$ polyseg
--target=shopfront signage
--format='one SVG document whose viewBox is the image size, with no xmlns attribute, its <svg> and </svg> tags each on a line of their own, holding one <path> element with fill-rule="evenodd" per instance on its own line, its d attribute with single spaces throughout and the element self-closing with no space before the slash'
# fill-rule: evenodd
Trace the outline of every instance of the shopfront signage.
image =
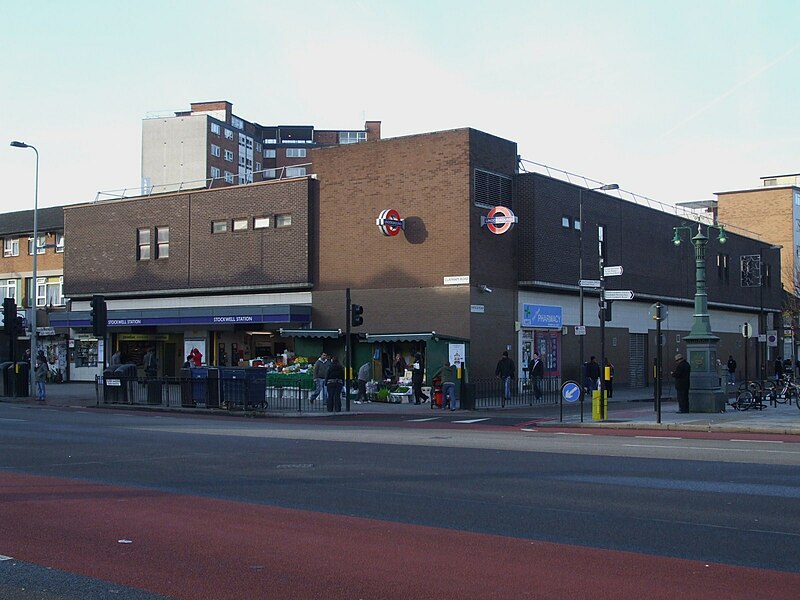
<svg viewBox="0 0 800 600">
<path fill-rule="evenodd" d="M 485 226 L 494 234 L 502 234 L 511 230 L 518 221 L 518 217 L 513 212 L 510 208 L 503 206 L 497 206 L 492 208 L 486 217 L 481 216 L 481 227 Z"/>
<path fill-rule="evenodd" d="M 470 312 L 473 313 L 484 313 L 485 311 L 485 306 L 481 304 L 476 305 L 474 305 L 476 304 L 470 305 Z"/>
<path fill-rule="evenodd" d="M 523 304 L 523 311 L 522 326 L 525 327 L 561 329 L 563 324 L 562 311 L 562 307 L 558 306 L 539 305 L 531 304 Z"/>
<path fill-rule="evenodd" d="M 384 236 L 396 236 L 405 226 L 405 221 L 401 219 L 398 211 L 394 209 L 386 209 L 381 212 L 379 217 L 376 219 L 376 223 Z"/>
<path fill-rule="evenodd" d="M 54 328 L 52 327 L 37 327 L 37 335 L 42 336 L 55 336 L 56 332 Z"/>
</svg>

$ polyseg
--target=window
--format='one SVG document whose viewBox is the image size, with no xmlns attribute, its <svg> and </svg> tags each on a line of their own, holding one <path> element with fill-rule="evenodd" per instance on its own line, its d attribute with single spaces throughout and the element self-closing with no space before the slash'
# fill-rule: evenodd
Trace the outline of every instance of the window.
<svg viewBox="0 0 800 600">
<path fill-rule="evenodd" d="M 157 243 L 156 250 L 156 259 L 165 258 L 169 257 L 169 227 L 156 227 L 156 239 Z"/>
<path fill-rule="evenodd" d="M 218 123 L 214 123 L 212 122 L 210 126 L 211 133 L 213 134 L 220 135 L 221 131 L 221 127 Z"/>
<path fill-rule="evenodd" d="M 255 170 L 257 171 L 261 171 L 262 167 L 262 165 L 260 162 L 256 162 L 255 165 Z"/>
<path fill-rule="evenodd" d="M 247 139 L 248 139 L 246 135 L 241 133 L 239 135 L 239 145 L 244 146 L 246 146 Z"/>
<path fill-rule="evenodd" d="M 300 177 L 306 175 L 306 167 L 286 167 L 286 177 Z"/>
<path fill-rule="evenodd" d="M 598 225 L 598 241 L 600 242 L 600 246 L 602 254 L 604 261 L 608 259 L 607 252 L 606 225 Z"/>
<path fill-rule="evenodd" d="M 137 230 L 137 260 L 143 261 L 150 259 L 150 252 L 151 248 L 150 243 L 150 237 L 151 233 L 149 228 L 142 228 Z"/>
<path fill-rule="evenodd" d="M 214 178 L 219 178 L 221 174 L 221 170 L 217 167 L 212 166 L 210 169 L 211 177 Z"/>
<path fill-rule="evenodd" d="M 47 278 L 37 278 L 36 283 L 36 299 L 35 303 L 37 307 L 40 306 L 46 306 L 47 300 Z"/>
<path fill-rule="evenodd" d="M 3 253 L 4 257 L 19 256 L 19 238 L 4 238 L 4 244 Z"/>
<path fill-rule="evenodd" d="M 218 157 L 221 155 L 221 151 L 220 146 L 219 146 L 215 144 L 211 144 L 211 154 L 214 156 Z"/>
<path fill-rule="evenodd" d="M 37 286 L 37 306 L 60 306 L 64 305 L 63 292 L 63 276 L 40 279 Z"/>
<path fill-rule="evenodd" d="M 349 144 L 361 142 L 366 141 L 366 137 L 367 135 L 365 131 L 351 131 L 347 132 L 339 132 L 339 144 Z"/>
<path fill-rule="evenodd" d="M 304 148 L 286 148 L 286 158 L 301 158 L 306 157 L 308 151 Z"/>
<path fill-rule="evenodd" d="M 233 131 L 226 128 L 225 131 L 225 138 L 228 139 L 232 140 L 234 137 Z"/>
<path fill-rule="evenodd" d="M 240 165 L 244 166 L 246 163 L 246 157 L 242 154 L 240 154 L 239 157 L 239 165 Z"/>
<path fill-rule="evenodd" d="M 228 222 L 224 220 L 219 221 L 212 221 L 212 234 L 225 233 L 228 229 Z"/>
<path fill-rule="evenodd" d="M 270 228 L 270 217 L 254 217 L 253 228 L 255 229 Z"/>
<path fill-rule="evenodd" d="M 729 255 L 725 254 L 717 254 L 717 262 L 718 278 L 720 281 L 729 282 L 729 264 L 730 260 Z"/>
<path fill-rule="evenodd" d="M 225 160 L 229 162 L 233 162 L 234 155 L 232 151 L 226 149 L 225 152 Z"/>
<path fill-rule="evenodd" d="M 234 219 L 232 223 L 232 227 L 233 231 L 242 231 L 248 229 L 248 219 Z"/>
<path fill-rule="evenodd" d="M 257 152 L 261 152 L 262 148 L 261 143 L 257 142 L 255 144 L 255 151 Z"/>
<path fill-rule="evenodd" d="M 292 223 L 292 218 L 290 214 L 281 214 L 275 216 L 275 226 L 278 228 L 289 227 Z"/>
<path fill-rule="evenodd" d="M 571 219 L 570 217 L 565 215 L 566 216 L 562 216 L 562 227 L 565 228 L 570 229 L 572 225 L 571 223 Z"/>
<path fill-rule="evenodd" d="M 762 264 L 762 287 L 772 288 L 771 265 L 767 264 Z"/>
<path fill-rule="evenodd" d="M 11 298 L 16 300 L 17 296 L 17 280 L 13 279 L 5 280 L 4 291 L 4 297 Z"/>
<path fill-rule="evenodd" d="M 234 182 L 234 175 L 232 172 L 226 171 L 224 173 L 224 178 L 227 184 L 228 183 L 233 184 Z"/>
<path fill-rule="evenodd" d="M 56 253 L 63 253 L 65 245 L 64 233 L 55 233 L 56 243 Z"/>
<path fill-rule="evenodd" d="M 263 152 L 263 157 L 266 158 L 276 158 L 276 149 L 264 149 Z"/>
<path fill-rule="evenodd" d="M 264 144 L 277 144 L 277 139 L 275 138 L 265 138 L 263 141 Z"/>
<path fill-rule="evenodd" d="M 266 179 L 273 179 L 277 177 L 276 170 L 277 169 L 267 169 L 263 171 L 263 178 Z"/>
<path fill-rule="evenodd" d="M 38 235 L 37 246 L 37 254 L 45 254 L 45 248 L 46 240 L 44 235 Z M 28 241 L 28 254 L 33 256 L 33 238 L 29 236 Z"/>
<path fill-rule="evenodd" d="M 244 124 L 243 120 L 237 117 L 233 116 L 231 116 L 231 125 L 236 128 L 238 129 L 242 129 L 244 128 Z"/>
</svg>

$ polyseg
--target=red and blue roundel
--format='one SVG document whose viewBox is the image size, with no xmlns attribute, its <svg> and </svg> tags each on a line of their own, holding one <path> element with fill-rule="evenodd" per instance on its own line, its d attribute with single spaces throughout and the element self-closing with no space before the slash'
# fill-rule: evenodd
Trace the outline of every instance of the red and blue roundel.
<svg viewBox="0 0 800 600">
<path fill-rule="evenodd" d="M 502 206 L 496 206 L 490 211 L 486 217 L 481 217 L 481 226 L 487 225 L 488 230 L 495 234 L 502 234 L 511 230 L 518 221 L 518 219 L 508 207 Z"/>
<path fill-rule="evenodd" d="M 386 209 L 381 212 L 376 222 L 383 235 L 388 236 L 395 236 L 405 227 L 405 221 L 401 219 L 398 211 L 394 209 Z"/>
</svg>

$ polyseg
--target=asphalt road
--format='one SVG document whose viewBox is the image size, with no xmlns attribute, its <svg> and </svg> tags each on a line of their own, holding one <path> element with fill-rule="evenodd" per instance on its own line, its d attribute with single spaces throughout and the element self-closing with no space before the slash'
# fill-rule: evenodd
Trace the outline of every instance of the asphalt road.
<svg viewBox="0 0 800 600">
<path fill-rule="evenodd" d="M 125 597 L 226 598 L 556 598 L 577 597 L 596 598 L 796 598 L 800 583 L 800 444 L 777 439 L 709 439 L 674 436 L 591 435 L 510 427 L 479 430 L 422 422 L 392 426 L 329 420 L 289 422 L 52 409 L 0 403 L 0 554 L 13 558 L 0 563 L 0 593 L 39 589 L 42 598 L 70 598 L 78 577 L 87 590 L 85 598 Z"/>
</svg>

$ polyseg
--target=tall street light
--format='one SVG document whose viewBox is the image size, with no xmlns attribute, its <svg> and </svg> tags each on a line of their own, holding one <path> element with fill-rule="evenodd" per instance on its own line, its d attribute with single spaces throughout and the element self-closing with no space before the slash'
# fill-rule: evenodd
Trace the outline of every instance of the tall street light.
<svg viewBox="0 0 800 600">
<path fill-rule="evenodd" d="M 764 312 L 763 300 L 764 276 L 763 253 L 763 249 L 776 250 L 783 249 L 783 245 L 773 244 L 767 247 L 759 247 L 759 327 L 758 329 L 759 337 L 766 332 L 766 320 Z M 765 340 L 763 348 L 760 340 L 758 345 L 759 353 L 759 374 L 762 381 L 767 378 L 768 350 L 768 346 Z"/>
<path fill-rule="evenodd" d="M 689 412 L 723 412 L 725 408 L 725 395 L 720 386 L 716 369 L 718 337 L 711 332 L 706 287 L 705 250 L 709 239 L 707 234 L 710 229 L 718 229 L 718 242 L 722 244 L 727 240 L 724 228 L 720 225 L 706 225 L 704 234 L 702 223 L 697 223 L 697 232 L 691 239 L 695 252 L 695 266 L 696 286 L 694 308 L 694 321 L 689 335 L 685 337 L 687 360 L 691 366 L 689 394 Z M 674 227 L 673 243 L 677 246 L 681 244 L 680 231 L 686 231 L 691 235 L 694 226 L 681 225 Z"/>
<path fill-rule="evenodd" d="M 609 191 L 619 189 L 619 184 L 607 184 L 593 188 L 579 188 L 579 279 L 583 281 L 583 233 L 584 229 L 583 210 L 583 191 Z M 585 383 L 584 362 L 584 335 L 580 335 L 580 362 L 581 386 L 583 387 Z M 584 324 L 584 288 L 579 281 L 579 294 L 580 312 L 579 323 L 582 329 Z"/>
<path fill-rule="evenodd" d="M 36 316 L 37 271 L 38 239 L 38 194 L 39 154 L 36 147 L 20 141 L 11 141 L 10 146 L 17 148 L 29 148 L 34 150 L 36 158 L 35 169 L 35 187 L 33 221 L 33 241 L 32 246 L 33 250 L 32 271 L 31 320 L 31 334 L 30 338 L 31 346 L 31 361 L 29 367 L 29 376 L 30 396 L 33 398 L 36 392 L 35 379 L 35 371 L 34 367 L 37 354 Z"/>
</svg>

